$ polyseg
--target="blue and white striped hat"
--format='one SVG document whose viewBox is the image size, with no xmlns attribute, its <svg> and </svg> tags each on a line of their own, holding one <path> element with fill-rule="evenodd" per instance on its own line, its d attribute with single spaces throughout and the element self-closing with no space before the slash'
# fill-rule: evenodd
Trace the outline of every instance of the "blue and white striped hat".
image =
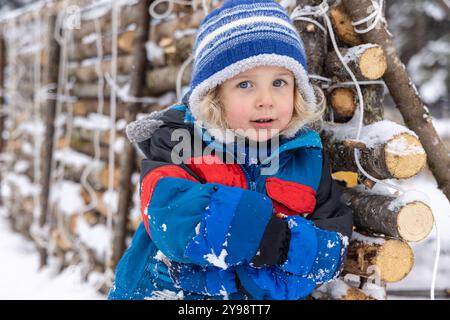
<svg viewBox="0 0 450 320">
<path fill-rule="evenodd" d="M 188 104 L 194 116 L 198 118 L 200 113 L 199 106 L 204 95 L 218 85 L 242 72 L 255 67 L 265 65 L 283 67 L 291 71 L 294 75 L 299 89 L 310 111 L 316 110 L 316 102 L 314 91 L 309 81 L 307 70 L 306 54 L 303 43 L 299 35 L 285 9 L 274 0 L 225 0 L 222 6 L 212 11 L 203 19 L 199 28 L 193 50 L 194 61 L 190 89 L 183 98 L 183 102 Z"/>
</svg>

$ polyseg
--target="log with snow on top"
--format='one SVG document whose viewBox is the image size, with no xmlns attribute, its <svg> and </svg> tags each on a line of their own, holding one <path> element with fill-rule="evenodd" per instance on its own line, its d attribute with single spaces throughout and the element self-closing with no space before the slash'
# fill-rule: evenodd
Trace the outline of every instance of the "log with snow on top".
<svg viewBox="0 0 450 320">
<path fill-rule="evenodd" d="M 386 58 L 382 48 L 378 45 L 369 43 L 349 48 L 339 48 L 344 61 L 353 73 L 357 80 L 376 80 L 381 78 L 386 70 L 387 67 Z M 350 76 L 337 55 L 335 51 L 330 51 L 326 58 L 326 71 L 330 76 L 334 76 L 343 81 L 349 80 Z"/>
<path fill-rule="evenodd" d="M 100 101 L 97 99 L 78 99 L 73 105 L 73 115 L 86 118 L 89 117 L 89 114 L 98 114 Z M 140 112 L 147 113 L 165 108 L 167 106 L 159 104 L 157 100 L 153 103 L 144 103 L 140 105 Z M 125 115 L 126 107 L 126 103 L 120 100 L 116 102 L 115 112 L 116 116 L 116 120 L 123 119 Z M 105 115 L 109 117 L 111 116 L 112 109 L 109 99 L 103 102 L 101 114 Z"/>
<path fill-rule="evenodd" d="M 159 95 L 167 92 L 176 90 L 176 86 L 177 76 L 181 68 L 181 65 L 175 65 L 151 70 L 147 72 L 146 77 L 146 89 L 150 95 Z M 188 85 L 190 81 L 192 70 L 192 65 L 188 65 L 185 69 L 183 73 L 181 84 L 184 85 Z"/>
<path fill-rule="evenodd" d="M 388 179 L 392 178 L 401 179 L 409 178 L 417 174 L 425 167 L 426 161 L 426 154 L 416 134 L 412 131 L 400 125 L 390 121 L 384 120 L 362 127 L 359 141 L 352 140 L 356 135 L 357 129 L 353 123 L 339 124 L 326 123 L 322 132 L 324 147 L 329 155 L 333 171 L 350 171 L 357 172 L 358 170 L 354 157 L 354 148 L 360 149 L 360 161 L 362 168 L 377 179 Z"/>
<path fill-rule="evenodd" d="M 89 114 L 94 113 L 98 113 L 100 101 L 97 99 L 78 99 L 73 105 L 73 115 L 81 117 L 88 117 Z M 126 104 L 120 101 L 116 102 L 116 111 L 115 109 L 116 119 L 118 120 L 124 117 Z M 111 106 L 110 101 L 103 101 L 102 110 L 101 109 L 102 114 L 106 115 L 106 116 L 110 117 L 111 113 Z"/>
<path fill-rule="evenodd" d="M 191 32 L 196 32 L 199 26 L 201 21 L 204 17 L 204 13 L 202 10 L 198 10 L 190 14 L 186 14 L 175 19 L 166 19 L 162 20 L 151 29 L 149 35 L 149 40 L 154 42 L 159 43 L 162 38 L 173 37 L 178 30 L 194 30 Z"/>
<path fill-rule="evenodd" d="M 107 179 L 105 180 L 104 176 L 109 176 L 103 172 L 108 171 L 108 166 L 106 162 L 99 160 L 97 161 L 92 157 L 69 148 L 61 150 L 57 150 L 54 155 L 57 164 L 57 168 L 64 166 L 64 179 L 76 182 L 81 182 L 83 174 L 87 174 L 86 180 L 89 185 L 96 190 L 106 189 L 108 186 Z"/>
<path fill-rule="evenodd" d="M 98 213 L 103 222 L 105 222 L 108 215 L 108 210 L 111 210 L 114 215 L 117 212 L 118 196 L 116 191 L 109 192 L 106 188 L 105 191 L 95 191 L 94 194 L 91 194 L 85 190 L 81 190 L 81 195 L 83 199 L 86 206 L 92 204 L 93 208 L 91 209 Z"/>
<path fill-rule="evenodd" d="M 58 139 L 58 144 L 60 150 L 65 146 L 70 146 L 70 148 L 79 153 L 84 154 L 92 158 L 96 157 L 95 152 L 95 147 L 93 141 L 83 139 L 79 137 L 72 136 L 69 141 L 66 137 L 62 137 Z M 114 148 L 115 154 L 115 163 L 116 167 L 120 167 L 120 160 L 117 154 L 120 154 L 125 138 L 121 137 L 116 140 Z M 99 159 L 104 162 L 108 164 L 109 154 L 109 146 L 100 145 L 99 154 Z"/>
<path fill-rule="evenodd" d="M 344 264 L 343 275 L 347 273 L 358 275 L 365 278 L 374 278 L 381 281 L 388 282 L 398 282 L 407 276 L 410 272 L 414 264 L 414 255 L 412 249 L 407 242 L 398 239 L 378 238 L 366 236 L 354 231 L 348 249 L 346 260 Z"/>
<path fill-rule="evenodd" d="M 97 73 L 97 58 L 80 61 L 82 63 L 74 63 L 69 66 L 68 71 L 69 76 L 75 76 L 78 81 L 84 82 L 88 82 L 96 80 L 100 77 Z M 116 68 L 117 74 L 129 74 L 133 66 L 133 60 L 131 55 L 124 55 L 118 57 L 116 63 Z M 102 74 L 110 73 L 112 60 L 110 59 L 103 59 L 100 63 L 100 70 Z"/>
<path fill-rule="evenodd" d="M 97 57 L 98 50 L 97 49 L 97 35 L 92 33 L 92 36 L 84 38 L 81 42 L 75 42 L 75 45 L 72 50 L 69 50 L 68 57 L 70 61 L 80 61 L 88 58 Z M 135 30 L 127 30 L 119 32 L 117 40 L 117 47 L 119 54 L 124 55 L 132 53 L 132 47 L 135 34 Z M 112 42 L 113 40 L 111 32 L 107 34 L 100 34 L 102 45 L 103 56 L 112 54 Z"/>
<path fill-rule="evenodd" d="M 343 200 L 350 205 L 353 210 L 354 224 L 357 228 L 373 233 L 380 234 L 409 241 L 419 241 L 427 237 L 432 230 L 434 221 L 433 214 L 427 200 L 422 194 L 415 191 L 409 191 L 399 197 L 377 194 L 361 191 L 357 187 L 352 189 L 347 188 L 343 190 Z"/>
<path fill-rule="evenodd" d="M 85 37 L 89 37 L 91 34 L 96 32 L 96 20 L 98 20 L 100 28 L 99 32 L 104 33 L 112 30 L 112 13 L 110 8 L 106 9 L 101 12 L 92 12 L 95 10 L 87 10 L 81 15 L 80 28 L 76 28 L 72 31 L 74 37 L 76 41 L 81 41 Z M 136 20 L 138 11 L 137 10 L 137 4 L 128 4 L 120 7 L 119 11 L 118 26 L 119 29 L 124 29 L 128 26 L 133 24 Z"/>
</svg>

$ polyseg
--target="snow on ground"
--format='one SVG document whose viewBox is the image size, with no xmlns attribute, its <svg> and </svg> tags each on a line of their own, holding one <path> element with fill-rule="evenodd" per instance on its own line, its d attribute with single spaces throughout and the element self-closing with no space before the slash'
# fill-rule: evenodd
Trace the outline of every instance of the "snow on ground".
<svg viewBox="0 0 450 320">
<path fill-rule="evenodd" d="M 82 281 L 80 268 L 77 266 L 70 267 L 58 275 L 51 265 L 39 272 L 39 256 L 34 244 L 26 239 L 21 235 L 12 231 L 5 216 L 4 209 L 0 208 L 0 232 L 1 236 L 0 247 L 0 299 L 5 300 L 45 300 L 49 299 L 60 300 L 88 300 L 105 299 L 105 297 L 96 291 L 93 285 Z"/>
</svg>

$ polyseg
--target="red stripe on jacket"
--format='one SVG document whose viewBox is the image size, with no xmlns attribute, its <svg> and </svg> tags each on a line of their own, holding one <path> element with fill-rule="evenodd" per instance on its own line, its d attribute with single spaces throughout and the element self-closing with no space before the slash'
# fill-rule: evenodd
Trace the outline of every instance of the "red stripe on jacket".
<svg viewBox="0 0 450 320">
<path fill-rule="evenodd" d="M 141 193 L 140 197 L 141 201 L 141 215 L 143 219 L 145 227 L 149 235 L 151 236 L 149 227 L 149 223 L 147 214 L 147 210 L 151 200 L 155 186 L 160 179 L 166 177 L 172 177 L 181 178 L 198 182 L 198 181 L 183 169 L 176 165 L 165 165 L 157 168 L 149 172 L 143 179 L 141 185 Z"/>
<path fill-rule="evenodd" d="M 186 165 L 196 173 L 200 177 L 209 183 L 218 183 L 226 186 L 239 187 L 244 189 L 248 189 L 246 177 L 239 164 L 224 164 L 219 157 L 212 155 L 190 158 Z"/>
</svg>

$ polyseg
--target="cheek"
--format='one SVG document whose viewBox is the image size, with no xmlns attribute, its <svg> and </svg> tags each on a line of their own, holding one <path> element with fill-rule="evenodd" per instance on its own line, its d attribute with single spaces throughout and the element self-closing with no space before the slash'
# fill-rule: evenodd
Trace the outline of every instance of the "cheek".
<svg viewBox="0 0 450 320">
<path fill-rule="evenodd" d="M 291 117 L 292 118 L 294 111 L 293 100 L 291 103 L 287 103 L 283 108 L 281 112 L 283 118 L 286 120 L 290 121 Z"/>
<path fill-rule="evenodd" d="M 233 128 L 237 128 L 236 126 L 243 123 L 247 120 L 248 116 L 246 108 L 244 106 L 245 103 L 243 103 L 242 99 L 228 99 L 224 105 L 225 113 L 225 118 L 228 124 Z"/>
<path fill-rule="evenodd" d="M 244 108 L 238 105 L 235 106 L 237 107 L 227 108 L 225 110 L 225 116 L 226 120 L 230 127 L 234 129 L 239 128 L 241 128 L 241 124 L 245 123 L 247 119 L 247 116 Z"/>
</svg>

